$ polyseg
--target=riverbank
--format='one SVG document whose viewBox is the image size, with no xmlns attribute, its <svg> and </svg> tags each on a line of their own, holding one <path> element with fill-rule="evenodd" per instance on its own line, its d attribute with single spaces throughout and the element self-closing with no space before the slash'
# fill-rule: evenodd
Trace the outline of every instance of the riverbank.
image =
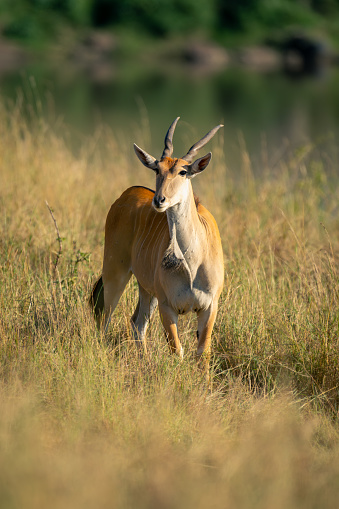
<svg viewBox="0 0 339 509">
<path fill-rule="evenodd" d="M 71 66 L 76 70 L 86 72 L 88 79 L 99 80 L 112 80 L 116 68 L 128 61 L 132 65 L 148 68 L 156 67 L 163 70 L 177 66 L 187 70 L 197 76 L 216 73 L 231 67 L 245 68 L 258 72 L 285 71 L 298 74 L 316 74 L 333 64 L 337 64 L 339 59 L 335 52 L 322 40 L 300 33 L 292 33 L 260 45 L 241 45 L 237 47 L 226 47 L 203 37 L 192 36 L 172 38 L 158 41 L 145 37 L 137 41 L 134 36 L 130 37 L 125 33 L 123 37 L 110 31 L 94 30 L 87 30 L 81 36 L 67 30 L 59 41 L 38 49 L 28 48 L 18 43 L 14 43 L 5 38 L 0 38 L 0 74 L 9 73 L 15 70 L 25 69 L 28 64 L 38 62 L 46 65 L 64 67 Z"/>
</svg>

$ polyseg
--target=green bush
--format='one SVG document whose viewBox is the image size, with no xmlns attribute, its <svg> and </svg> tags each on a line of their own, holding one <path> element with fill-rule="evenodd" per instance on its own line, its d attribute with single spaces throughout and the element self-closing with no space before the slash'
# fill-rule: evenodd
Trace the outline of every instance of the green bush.
<svg viewBox="0 0 339 509">
<path fill-rule="evenodd" d="M 266 32 L 291 26 L 313 26 L 317 24 L 330 30 L 339 11 L 339 0 L 333 0 L 305 2 L 290 0 L 239 0 L 235 2 L 231 0 L 55 0 L 20 0 L 14 1 L 2 0 L 0 7 L 3 32 L 7 35 L 25 39 L 32 39 L 51 36 L 59 26 L 68 25 L 76 28 L 93 27 L 128 27 L 156 36 L 164 36 L 172 34 L 183 34 L 187 31 L 203 31 L 217 35 L 226 32 L 250 33 L 259 29 Z"/>
</svg>

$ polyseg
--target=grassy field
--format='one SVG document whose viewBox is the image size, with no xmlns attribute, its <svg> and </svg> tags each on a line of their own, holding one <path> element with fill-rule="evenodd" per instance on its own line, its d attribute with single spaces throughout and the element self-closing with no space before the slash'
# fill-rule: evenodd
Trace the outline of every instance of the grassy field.
<svg viewBox="0 0 339 509">
<path fill-rule="evenodd" d="M 61 136 L 39 118 L 25 122 L 19 105 L 9 111 L 0 106 L 0 201 L 1 205 L 0 276 L 0 506 L 4 508 L 68 507 L 77 508 L 252 508 L 283 509 L 337 508 L 339 493 L 339 296 L 338 292 L 339 216 L 339 186 L 337 150 L 333 141 L 333 154 L 321 153 L 321 146 L 288 147 L 277 163 L 269 163 L 264 152 L 262 175 L 255 177 L 244 146 L 242 168 L 228 168 L 223 157 L 222 134 L 214 141 L 212 165 L 193 182 L 202 202 L 214 213 L 219 225 L 225 253 L 226 280 L 214 333 L 211 387 L 207 387 L 194 361 L 195 339 L 195 317 L 182 317 L 180 329 L 186 356 L 182 363 L 169 355 L 157 315 L 149 328 L 149 358 L 139 359 L 133 343 L 128 323 L 138 296 L 132 279 L 118 306 L 107 338 L 97 332 L 87 304 L 90 288 L 101 269 L 104 221 L 110 205 L 129 184 L 153 186 L 153 174 L 139 164 L 132 151 L 133 141 L 148 150 L 146 131 L 137 128 L 129 140 L 103 127 L 90 139 L 81 141 L 80 153 L 74 156 Z"/>
</svg>

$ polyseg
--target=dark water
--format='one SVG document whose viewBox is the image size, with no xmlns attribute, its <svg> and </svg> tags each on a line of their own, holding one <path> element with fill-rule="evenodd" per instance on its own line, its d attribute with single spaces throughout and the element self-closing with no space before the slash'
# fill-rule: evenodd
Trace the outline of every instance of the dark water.
<svg viewBox="0 0 339 509">
<path fill-rule="evenodd" d="M 225 159 L 230 167 L 240 165 L 240 153 L 246 145 L 255 171 L 260 171 L 266 158 L 272 166 L 282 157 L 286 149 L 297 149 L 311 142 L 315 145 L 315 151 L 329 152 L 334 158 L 339 141 L 339 71 L 333 68 L 320 77 L 305 77 L 292 79 L 280 72 L 261 73 L 242 68 L 227 69 L 212 75 L 200 75 L 187 68 L 179 66 L 166 70 L 126 64 L 112 71 L 109 79 L 90 78 L 84 70 L 42 65 L 0 76 L 0 95 L 5 99 L 15 100 L 18 93 L 22 93 L 26 101 L 33 103 L 40 100 L 42 113 L 54 121 L 59 117 L 70 126 L 75 146 L 81 139 L 81 134 L 91 134 L 102 121 L 122 139 L 137 143 L 157 157 L 162 152 L 164 135 L 172 120 L 177 116 L 181 117 L 175 137 L 175 155 L 180 156 L 195 141 L 216 124 L 224 123 Z"/>
</svg>

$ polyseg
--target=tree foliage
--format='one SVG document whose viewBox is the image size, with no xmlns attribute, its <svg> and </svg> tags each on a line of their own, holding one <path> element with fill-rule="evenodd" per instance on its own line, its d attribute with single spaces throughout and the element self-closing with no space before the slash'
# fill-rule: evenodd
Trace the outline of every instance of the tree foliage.
<svg viewBox="0 0 339 509">
<path fill-rule="evenodd" d="M 331 22 L 339 12 L 339 0 L 311 0 L 307 2 L 299 0 L 218 0 L 55 0 L 2 0 L 0 7 L 1 27 L 4 34 L 25 39 L 53 36 L 62 24 L 77 28 L 104 27 L 128 27 L 156 36 L 163 36 L 197 30 L 213 34 L 228 32 L 244 33 L 258 27 L 266 31 L 293 25 L 306 26 Z"/>
</svg>

